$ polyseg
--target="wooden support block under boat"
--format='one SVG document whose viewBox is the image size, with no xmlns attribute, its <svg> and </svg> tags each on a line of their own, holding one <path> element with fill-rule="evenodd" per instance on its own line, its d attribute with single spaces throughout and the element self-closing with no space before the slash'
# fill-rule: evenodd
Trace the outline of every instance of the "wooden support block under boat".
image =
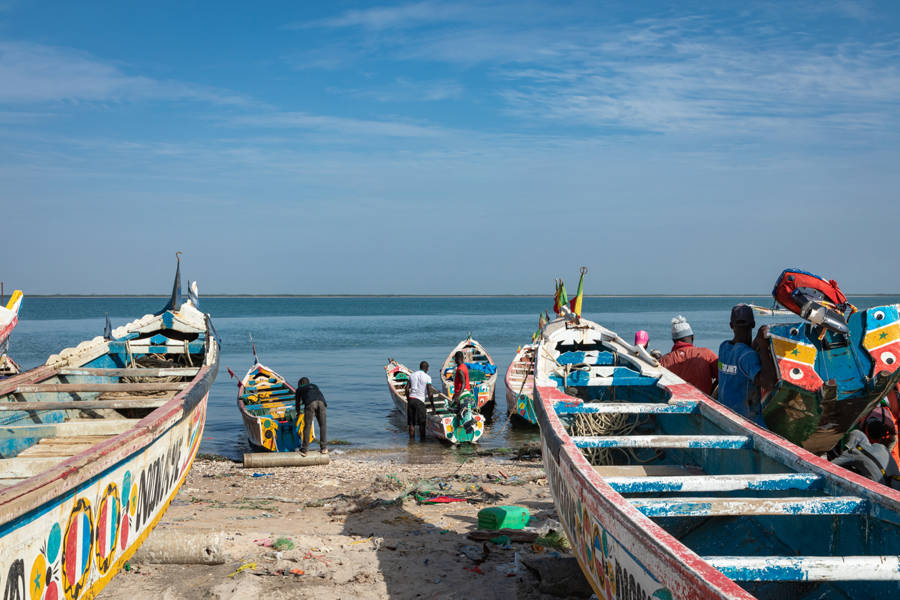
<svg viewBox="0 0 900 600">
<path fill-rule="evenodd" d="M 243 468 L 257 468 L 324 465 L 328 464 L 330 460 L 328 455 L 315 452 L 311 452 L 305 457 L 299 453 L 291 452 L 268 452 L 264 453 L 245 453 L 243 456 Z"/>
<path fill-rule="evenodd" d="M 138 367 L 120 368 L 63 368 L 59 370 L 58 374 L 64 376 L 99 376 L 116 377 L 129 376 L 152 377 L 193 377 L 199 372 L 199 368 L 142 368 Z"/>
<path fill-rule="evenodd" d="M 111 400 L 76 400 L 64 402 L 49 401 L 45 402 L 0 402 L 0 412 L 7 411 L 75 410 L 94 409 L 120 409 L 143 408 L 157 408 L 162 406 L 172 398 L 172 396 L 163 396 L 161 397 L 148 397 L 126 398 Z"/>
<path fill-rule="evenodd" d="M 156 391 L 174 391 L 183 389 L 189 385 L 188 383 L 171 382 L 158 382 L 154 383 L 62 383 L 21 385 L 16 388 L 14 393 L 20 394 L 46 392 L 133 392 Z"/>
</svg>

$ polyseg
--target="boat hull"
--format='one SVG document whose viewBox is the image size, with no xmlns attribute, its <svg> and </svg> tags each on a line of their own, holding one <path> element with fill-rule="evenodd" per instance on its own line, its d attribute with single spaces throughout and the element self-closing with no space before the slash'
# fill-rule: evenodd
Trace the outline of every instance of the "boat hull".
<svg viewBox="0 0 900 600">
<path fill-rule="evenodd" d="M 0 586 L 7 590 L 21 590 L 20 598 L 93 598 L 134 553 L 160 520 L 184 481 L 197 453 L 204 429 L 209 388 L 218 370 L 215 365 L 205 367 L 193 386 L 147 417 L 135 428 L 67 461 L 50 472 L 47 483 L 25 481 L 4 491 L 3 511 L 15 511 L 18 518 L 0 524 Z M 17 507 L 30 505 L 19 513 Z"/>
<path fill-rule="evenodd" d="M 520 348 L 517 352 L 507 371 L 505 379 L 507 408 L 508 414 L 529 425 L 537 425 L 538 423 L 533 401 L 533 363 L 535 344 L 530 344 Z"/>
<path fill-rule="evenodd" d="M 453 398 L 454 390 L 455 363 L 454 356 L 457 351 L 462 351 L 466 357 L 466 362 L 471 362 L 474 357 L 478 357 L 480 362 L 484 362 L 491 365 L 495 372 L 487 376 L 482 381 L 476 382 L 472 381 L 472 372 L 470 368 L 470 390 L 475 398 L 476 410 L 489 415 L 495 406 L 495 390 L 497 378 L 496 367 L 493 360 L 481 344 L 471 338 L 467 338 L 459 343 L 448 355 L 441 368 L 441 376 L 445 394 Z"/>
<path fill-rule="evenodd" d="M 295 390 L 277 372 L 256 362 L 243 378 L 239 387 L 237 403 L 249 442 L 254 448 L 274 452 L 292 452 L 300 449 L 304 426 L 304 413 L 296 414 L 294 396 Z M 268 387 L 257 389 L 252 387 L 252 380 L 261 374 L 266 377 Z M 315 438 L 314 431 L 310 430 L 310 442 Z"/>
</svg>

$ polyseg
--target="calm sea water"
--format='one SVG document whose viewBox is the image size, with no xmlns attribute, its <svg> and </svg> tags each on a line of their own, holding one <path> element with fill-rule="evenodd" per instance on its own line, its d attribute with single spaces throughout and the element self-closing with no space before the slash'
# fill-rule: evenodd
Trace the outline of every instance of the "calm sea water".
<svg viewBox="0 0 900 600">
<path fill-rule="evenodd" d="M 220 371 L 210 395 L 206 432 L 200 450 L 236 458 L 249 449 L 236 405 L 236 384 L 227 374 L 226 366 L 242 377 L 253 361 L 248 336 L 252 332 L 261 361 L 293 382 L 303 375 L 319 385 L 328 400 L 328 438 L 348 441 L 358 448 L 392 448 L 408 446 L 405 422 L 392 408 L 383 368 L 390 356 L 411 367 L 427 359 L 434 377 L 449 351 L 470 332 L 492 355 L 498 366 L 497 411 L 480 444 L 484 447 L 508 447 L 539 439 L 536 430 L 510 425 L 506 413 L 503 375 L 519 344 L 527 343 L 537 324 L 538 313 L 551 305 L 551 298 L 494 297 L 402 298 L 201 298 L 201 308 L 211 314 L 222 341 Z M 107 311 L 115 327 L 163 307 L 165 298 L 42 298 L 26 296 L 9 353 L 26 369 L 42 364 L 50 354 L 102 333 Z M 697 344 L 716 350 L 721 341 L 730 337 L 728 322 L 730 306 L 743 301 L 771 307 L 771 297 L 619 297 L 585 298 L 583 314 L 630 339 L 638 328 L 650 332 L 651 348 L 670 349 L 670 318 L 676 314 L 685 314 L 694 329 Z M 900 302 L 900 297 L 850 298 L 858 307 Z M 439 442 L 430 441 L 428 449 L 443 450 Z M 758 324 L 787 319 L 758 319 Z"/>
</svg>

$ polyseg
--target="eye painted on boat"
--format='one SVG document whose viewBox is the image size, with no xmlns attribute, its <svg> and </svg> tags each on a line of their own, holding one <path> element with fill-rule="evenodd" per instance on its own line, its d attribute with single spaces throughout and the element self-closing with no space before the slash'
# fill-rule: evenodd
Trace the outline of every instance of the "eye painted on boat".
<svg viewBox="0 0 900 600">
<path fill-rule="evenodd" d="M 799 334 L 799 330 L 796 328 L 792 328 L 790 331 L 790 335 L 794 336 Z"/>
<path fill-rule="evenodd" d="M 896 358 L 893 353 L 889 352 L 883 352 L 881 355 L 881 360 L 887 365 L 892 365 L 896 362 Z"/>
<path fill-rule="evenodd" d="M 799 380 L 803 377 L 803 373 L 799 368 L 795 367 L 789 371 L 789 373 L 790 377 L 795 380 Z"/>
<path fill-rule="evenodd" d="M 876 311 L 873 315 L 875 319 L 875 320 L 880 321 L 884 319 L 886 314 L 882 311 Z"/>
</svg>

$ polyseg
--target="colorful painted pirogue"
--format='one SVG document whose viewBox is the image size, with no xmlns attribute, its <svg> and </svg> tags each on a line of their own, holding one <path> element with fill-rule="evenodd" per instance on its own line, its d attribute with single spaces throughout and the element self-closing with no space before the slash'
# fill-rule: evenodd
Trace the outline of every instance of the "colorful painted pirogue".
<svg viewBox="0 0 900 600">
<path fill-rule="evenodd" d="M 297 414 L 295 407 L 295 389 L 275 371 L 259 363 L 254 349 L 254 363 L 240 382 L 237 402 L 250 443 L 256 447 L 275 452 L 287 452 L 299 449 L 304 423 L 304 414 Z M 311 430 L 310 440 L 314 437 Z"/>
<path fill-rule="evenodd" d="M 19 373 L 19 367 L 8 355 L 9 339 L 11 333 L 18 321 L 18 315 L 23 296 L 21 290 L 15 290 L 9 300 L 6 306 L 0 306 L 0 378 L 7 377 Z"/>
<path fill-rule="evenodd" d="M 471 335 L 458 344 L 449 354 L 442 366 L 441 373 L 445 391 L 448 396 L 453 397 L 456 366 L 454 356 L 457 351 L 462 351 L 464 355 L 464 360 L 469 372 L 470 390 L 476 400 L 476 410 L 485 414 L 490 414 L 493 410 L 495 403 L 495 390 L 497 375 L 497 369 L 491 357 L 480 343 L 472 339 Z"/>
<path fill-rule="evenodd" d="M 454 444 L 477 442 L 484 432 L 484 416 L 470 411 L 460 416 L 448 408 L 446 398 L 435 398 L 435 410 L 432 412 L 430 403 L 426 400 L 426 429 L 434 436 Z M 395 406 L 405 418 L 407 414 L 407 401 L 405 389 L 411 373 L 408 368 L 390 358 L 385 368 L 390 394 Z"/>
<path fill-rule="evenodd" d="M 505 379 L 507 408 L 509 414 L 533 425 L 537 425 L 537 418 L 534 410 L 533 399 L 533 382 L 534 354 L 537 344 L 527 344 L 519 348 L 507 371 Z"/>
<path fill-rule="evenodd" d="M 900 381 L 900 316 L 897 305 L 877 306 L 861 311 L 849 304 L 836 283 L 797 269 L 787 269 L 779 276 L 773 294 L 777 301 L 806 320 L 802 322 L 772 325 L 768 329 L 768 348 L 777 378 L 774 389 L 763 398 L 763 418 L 768 428 L 815 453 L 828 451 Z"/>
<path fill-rule="evenodd" d="M 838 467 L 731 412 L 660 366 L 653 357 L 594 322 L 572 318 L 554 320 L 544 329 L 536 359 L 535 400 L 541 431 L 545 469 L 560 519 L 586 577 L 600 598 L 885 598 L 895 595 L 900 585 L 900 493 Z"/>
<path fill-rule="evenodd" d="M 8 598 L 61 599 L 93 598 L 132 555 L 157 524 L 186 477 L 202 438 L 209 390 L 218 370 L 218 343 L 208 317 L 197 309 L 196 297 L 181 303 L 179 276 L 169 304 L 160 313 L 144 317 L 50 357 L 44 365 L 0 382 L 0 583 Z"/>
</svg>

